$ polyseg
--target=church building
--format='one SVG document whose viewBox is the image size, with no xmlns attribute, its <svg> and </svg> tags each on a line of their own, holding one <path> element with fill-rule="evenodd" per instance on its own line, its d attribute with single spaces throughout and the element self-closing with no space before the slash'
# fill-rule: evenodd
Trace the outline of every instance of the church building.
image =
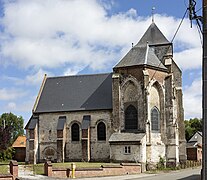
<svg viewBox="0 0 207 180">
<path fill-rule="evenodd" d="M 155 165 L 159 162 L 160 158 L 165 158 L 167 165 L 174 166 L 186 160 L 186 146 L 184 122 L 184 116 L 182 92 L 182 73 L 178 66 L 173 59 L 173 44 L 169 42 L 159 29 L 154 22 L 153 22 L 136 45 L 132 47 L 128 53 L 114 67 L 112 73 L 53 77 L 44 77 L 41 87 L 33 108 L 33 113 L 25 128 L 27 140 L 26 149 L 26 161 L 32 163 L 44 162 L 46 160 L 50 160 L 55 162 L 74 161 L 131 162 L 138 162 L 144 165 Z"/>
</svg>

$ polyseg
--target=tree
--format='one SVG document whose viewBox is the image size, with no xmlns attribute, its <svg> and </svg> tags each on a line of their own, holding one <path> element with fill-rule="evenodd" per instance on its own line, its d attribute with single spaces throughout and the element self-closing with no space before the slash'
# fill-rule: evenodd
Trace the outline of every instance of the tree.
<svg viewBox="0 0 207 180">
<path fill-rule="evenodd" d="M 12 144 L 16 139 L 19 135 L 23 135 L 24 133 L 23 124 L 24 126 L 24 121 L 22 117 L 18 117 L 15 115 L 11 113 L 3 113 L 0 117 L 0 159 L 6 160 L 5 159 L 5 157 L 11 157 L 6 153 L 8 152 L 12 152 L 10 149 L 12 148 L 10 147 Z"/>
<path fill-rule="evenodd" d="M 190 139 L 193 135 L 195 133 L 198 131 L 202 132 L 202 119 L 194 118 L 192 119 L 183 121 L 185 122 L 185 136 L 187 141 L 191 140 Z"/>
</svg>

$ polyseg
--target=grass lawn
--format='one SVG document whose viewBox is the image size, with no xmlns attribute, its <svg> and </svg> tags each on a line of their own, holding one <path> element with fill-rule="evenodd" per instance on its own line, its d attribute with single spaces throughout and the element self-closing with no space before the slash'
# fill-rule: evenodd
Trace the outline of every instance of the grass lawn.
<svg viewBox="0 0 207 180">
<path fill-rule="evenodd" d="M 4 161 L 0 162 L 0 174 L 9 174 L 9 162 L 7 161 Z"/>
<path fill-rule="evenodd" d="M 108 163 L 94 162 L 75 162 L 77 168 L 100 168 L 101 165 L 113 165 L 112 163 Z M 34 174 L 44 174 L 44 164 L 42 163 L 34 165 L 25 165 L 26 164 L 23 162 L 18 162 L 18 165 L 24 165 L 26 166 L 27 169 L 31 171 L 34 171 Z M 10 161 L 3 161 L 5 162 L 0 162 L 0 174 L 8 174 L 9 172 L 9 165 Z M 52 163 L 53 168 L 70 168 L 72 162 L 66 162 L 64 163 Z M 116 163 L 115 165 L 117 165 Z"/>
<path fill-rule="evenodd" d="M 116 164 L 109 163 L 93 162 L 75 162 L 77 168 L 100 168 L 101 165 L 118 165 Z M 67 162 L 63 163 L 52 163 L 53 168 L 59 168 L 57 169 L 65 168 L 63 169 L 68 168 L 72 167 L 71 166 L 71 163 L 73 162 Z M 35 174 L 44 174 L 44 164 L 38 164 L 34 165 L 34 170 Z"/>
</svg>

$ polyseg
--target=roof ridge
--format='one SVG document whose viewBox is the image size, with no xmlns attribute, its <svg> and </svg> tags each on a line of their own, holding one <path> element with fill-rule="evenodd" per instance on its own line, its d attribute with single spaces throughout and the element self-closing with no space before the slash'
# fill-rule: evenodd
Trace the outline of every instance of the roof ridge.
<svg viewBox="0 0 207 180">
<path fill-rule="evenodd" d="M 144 64 L 147 64 L 147 61 L 149 49 L 148 43 L 147 41 L 146 50 L 145 59 Z"/>
<path fill-rule="evenodd" d="M 47 79 L 52 79 L 61 78 L 74 77 L 87 76 L 95 76 L 108 75 L 113 73 L 111 72 L 109 73 L 104 73 L 90 74 L 82 74 L 72 75 L 68 75 L 64 76 L 63 74 L 63 76 L 59 76 L 47 77 Z"/>
</svg>

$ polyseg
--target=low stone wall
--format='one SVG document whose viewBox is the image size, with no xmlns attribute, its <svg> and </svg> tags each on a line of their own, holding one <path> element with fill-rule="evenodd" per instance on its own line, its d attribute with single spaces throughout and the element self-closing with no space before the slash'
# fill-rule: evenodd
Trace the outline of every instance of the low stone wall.
<svg viewBox="0 0 207 180">
<path fill-rule="evenodd" d="M 182 169 L 193 167 L 197 167 L 202 165 L 202 161 L 193 161 L 188 160 L 184 163 L 181 163 L 180 166 L 181 170 Z"/>
<path fill-rule="evenodd" d="M 0 180 L 13 180 L 13 175 L 0 175 Z"/>
<path fill-rule="evenodd" d="M 18 165 L 17 161 L 11 161 L 9 167 L 10 165 L 10 174 L 0 175 L 0 180 L 15 180 L 18 176 Z"/>
<path fill-rule="evenodd" d="M 140 164 L 130 163 L 123 163 L 119 165 L 112 165 L 102 166 L 99 168 L 76 168 L 75 171 L 75 177 L 79 178 L 80 177 L 89 177 L 108 176 L 119 175 L 132 174 L 136 174 L 141 173 L 141 166 Z M 72 172 L 71 168 L 63 169 L 53 169 L 52 166 L 51 162 L 46 162 L 45 165 L 45 175 L 55 177 L 63 178 L 72 177 Z"/>
</svg>

